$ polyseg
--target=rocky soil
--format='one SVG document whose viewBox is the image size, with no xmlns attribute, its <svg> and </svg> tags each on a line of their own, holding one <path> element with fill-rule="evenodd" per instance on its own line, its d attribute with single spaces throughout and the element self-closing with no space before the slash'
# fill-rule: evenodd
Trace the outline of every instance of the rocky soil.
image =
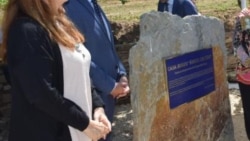
<svg viewBox="0 0 250 141">
<path fill-rule="evenodd" d="M 222 132 L 220 138 L 216 141 L 248 141 L 246 136 L 244 124 L 242 104 L 240 95 L 239 90 L 237 84 L 230 84 L 229 89 L 229 93 L 231 109 L 232 121 L 233 125 L 229 122 L 225 127 L 224 131 Z M 126 103 L 124 104 L 118 105 L 116 106 L 115 119 L 113 125 L 113 127 L 114 141 L 132 141 L 133 135 L 132 128 L 133 130 L 133 125 L 132 116 L 133 114 L 130 103 Z"/>
</svg>

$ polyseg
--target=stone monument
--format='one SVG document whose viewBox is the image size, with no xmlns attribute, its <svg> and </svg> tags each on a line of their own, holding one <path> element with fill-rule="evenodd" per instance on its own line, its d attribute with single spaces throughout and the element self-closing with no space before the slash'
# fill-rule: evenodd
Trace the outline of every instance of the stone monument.
<svg viewBox="0 0 250 141">
<path fill-rule="evenodd" d="M 227 121 L 231 120 L 228 90 L 228 85 L 226 77 L 226 54 L 224 26 L 222 22 L 218 19 L 213 17 L 199 16 L 189 16 L 182 18 L 171 14 L 152 11 L 141 16 L 140 25 L 140 38 L 136 45 L 130 49 L 129 59 L 130 71 L 131 101 L 133 112 L 134 127 L 133 132 L 133 141 L 216 141 L 219 137 Z M 175 81 L 174 85 L 170 85 L 170 75 L 168 71 L 175 68 L 166 63 L 169 59 L 178 57 L 183 59 L 179 63 L 179 59 L 174 60 L 174 63 L 181 64 L 179 68 L 180 72 L 187 72 L 179 79 L 182 81 Z M 198 65 L 189 68 L 193 58 L 199 61 Z M 189 100 L 184 96 L 184 101 L 180 102 L 180 100 L 186 93 L 188 97 L 196 96 Z M 209 69 L 196 67 L 208 64 Z M 176 90 L 170 90 L 177 85 L 181 87 Z M 171 100 L 178 92 L 179 98 Z M 189 56 L 185 63 L 183 55 Z M 195 71 L 191 71 L 192 75 L 187 70 L 193 69 L 195 67 Z M 202 55 L 200 51 L 206 51 L 205 55 Z M 178 76 L 171 76 L 174 80 Z M 187 75 L 189 79 L 194 81 L 187 81 Z M 204 62 L 204 60 L 210 61 L 210 63 Z M 179 104 L 170 105 L 176 102 Z M 199 89 L 190 89 L 195 87 Z M 195 95 L 201 93 L 201 95 L 195 96 Z M 202 76 L 201 79 L 197 76 Z"/>
</svg>

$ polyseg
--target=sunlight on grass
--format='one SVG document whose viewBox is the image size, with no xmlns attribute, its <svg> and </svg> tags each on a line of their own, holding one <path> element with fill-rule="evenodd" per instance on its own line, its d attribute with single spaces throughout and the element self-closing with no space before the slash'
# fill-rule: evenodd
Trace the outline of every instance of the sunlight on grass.
<svg viewBox="0 0 250 141">
<path fill-rule="evenodd" d="M 215 16 L 219 14 L 221 14 L 221 16 L 227 14 L 226 12 L 231 11 L 236 11 L 241 9 L 239 8 L 236 0 L 200 0 L 198 1 L 197 2 L 197 6 L 200 12 L 205 15 L 211 16 Z"/>
<path fill-rule="evenodd" d="M 128 2 L 124 4 L 121 3 L 120 0 L 98 0 L 100 4 L 105 12 L 107 16 L 111 21 L 120 22 L 126 21 L 127 22 L 138 22 L 140 17 L 143 13 L 149 12 L 153 10 L 157 11 L 157 6 L 158 0 L 128 0 Z M 234 14 L 229 12 L 234 11 L 238 11 L 240 10 L 237 4 L 237 0 L 196 0 L 196 4 L 198 9 L 201 14 L 209 16 L 221 16 Z M 0 9 L 3 10 L 4 4 L 5 6 L 8 1 L 9 0 L 0 0 Z M 2 13 L 0 10 L 0 15 L 2 15 Z"/>
<path fill-rule="evenodd" d="M 130 0 L 125 4 L 124 5 L 118 0 L 99 0 L 101 5 L 109 19 L 112 21 L 119 22 L 123 21 L 130 22 L 138 22 L 140 17 L 143 13 L 149 12 L 153 10 L 157 11 L 157 6 L 158 0 Z M 231 11 L 235 11 L 240 10 L 237 4 L 237 0 L 196 0 L 196 4 L 198 9 L 201 14 L 209 16 L 217 16 L 215 17 L 221 16 L 228 15 L 232 14 Z"/>
<path fill-rule="evenodd" d="M 115 21 L 126 21 L 130 22 L 139 21 L 139 18 L 143 13 L 158 9 L 156 8 L 157 2 L 152 0 L 144 0 L 130 1 L 123 5 L 119 1 L 115 0 L 109 0 L 111 1 L 100 2 L 100 5 L 101 3 L 103 9 L 107 15 L 110 20 Z"/>
</svg>

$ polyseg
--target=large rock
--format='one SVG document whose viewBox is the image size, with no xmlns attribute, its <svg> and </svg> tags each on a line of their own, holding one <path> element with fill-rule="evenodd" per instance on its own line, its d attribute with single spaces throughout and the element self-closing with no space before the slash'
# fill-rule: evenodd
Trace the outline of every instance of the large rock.
<svg viewBox="0 0 250 141">
<path fill-rule="evenodd" d="M 231 118 L 230 111 L 227 80 L 226 77 L 226 56 L 225 39 L 223 23 L 216 18 L 201 16 L 190 16 L 183 18 L 165 13 L 152 11 L 141 16 L 140 25 L 140 38 L 137 44 L 131 48 L 129 56 L 130 71 L 131 99 L 131 103 L 133 111 L 134 129 L 134 141 L 214 141 L 218 139 L 223 128 L 226 122 Z M 169 96 L 164 67 L 163 57 L 167 57 L 179 55 L 199 50 L 206 48 L 212 48 L 214 62 L 215 84 L 215 90 L 207 95 L 188 103 L 183 104 L 174 109 L 170 109 L 169 104 Z"/>
</svg>

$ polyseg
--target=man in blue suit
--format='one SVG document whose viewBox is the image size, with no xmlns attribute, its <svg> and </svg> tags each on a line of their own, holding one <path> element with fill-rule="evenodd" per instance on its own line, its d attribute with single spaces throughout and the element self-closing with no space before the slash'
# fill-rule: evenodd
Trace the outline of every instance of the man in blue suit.
<svg viewBox="0 0 250 141">
<path fill-rule="evenodd" d="M 91 53 L 92 61 L 90 71 L 90 76 L 92 80 L 93 85 L 100 95 L 105 103 L 105 112 L 109 120 L 112 122 L 113 118 L 115 103 L 115 99 L 127 95 L 129 91 L 128 80 L 127 80 L 125 68 L 119 59 L 116 53 L 114 45 L 114 40 L 110 24 L 108 20 L 103 11 L 97 3 L 96 0 L 69 0 L 65 5 L 65 9 L 69 17 L 83 34 L 85 38 L 85 45 Z M 111 140 L 109 135 L 106 140 Z"/>
<path fill-rule="evenodd" d="M 165 11 L 169 12 L 173 14 L 175 14 L 181 17 L 184 17 L 188 15 L 197 15 L 198 13 L 197 9 L 193 1 L 191 0 L 159 0 L 158 5 L 158 11 L 164 12 Z"/>
</svg>

